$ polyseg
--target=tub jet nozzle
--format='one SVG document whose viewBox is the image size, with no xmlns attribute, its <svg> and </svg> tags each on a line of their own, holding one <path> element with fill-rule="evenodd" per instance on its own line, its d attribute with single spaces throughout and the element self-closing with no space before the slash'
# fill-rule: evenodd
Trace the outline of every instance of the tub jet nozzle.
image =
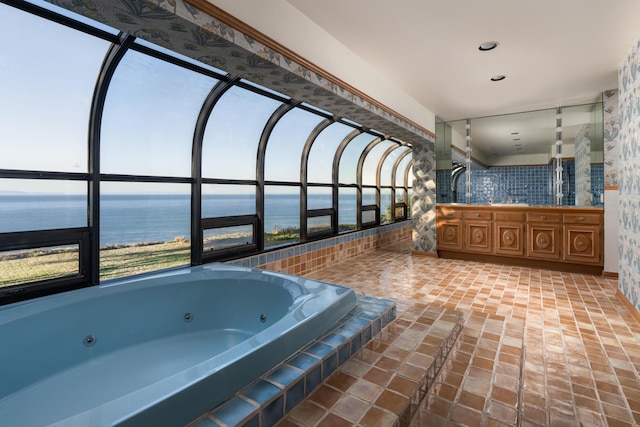
<svg viewBox="0 0 640 427">
<path fill-rule="evenodd" d="M 90 347 L 94 345 L 96 341 L 96 339 L 95 335 L 88 335 L 84 338 L 83 343 L 84 345 L 88 347 Z"/>
</svg>

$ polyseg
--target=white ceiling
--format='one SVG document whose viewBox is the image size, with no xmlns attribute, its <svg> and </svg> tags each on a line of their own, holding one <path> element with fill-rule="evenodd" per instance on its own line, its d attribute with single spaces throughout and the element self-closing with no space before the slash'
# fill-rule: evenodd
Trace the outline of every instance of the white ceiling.
<svg viewBox="0 0 640 427">
<path fill-rule="evenodd" d="M 440 118 L 447 121 L 593 102 L 602 91 L 617 88 L 617 71 L 640 34 L 640 0 L 333 0 L 286 0 L 352 51 L 392 80 Z M 478 51 L 479 44 L 492 40 L 500 42 L 498 48 L 488 52 Z M 502 82 L 492 82 L 489 78 L 499 74 L 507 75 Z"/>
</svg>

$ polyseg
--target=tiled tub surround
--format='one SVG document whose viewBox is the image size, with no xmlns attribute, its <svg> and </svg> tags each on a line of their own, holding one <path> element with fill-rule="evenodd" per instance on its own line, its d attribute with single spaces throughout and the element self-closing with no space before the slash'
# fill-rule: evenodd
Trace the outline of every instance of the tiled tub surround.
<svg viewBox="0 0 640 427">
<path fill-rule="evenodd" d="M 241 391 L 232 398 L 192 424 L 200 427 L 215 426 L 254 426 L 259 427 L 272 426 L 313 391 L 334 372 L 348 362 L 349 358 L 357 353 L 381 332 L 396 316 L 396 307 L 392 301 L 370 297 L 358 296 L 358 305 L 320 337 L 311 340 L 309 344 Z"/>
<path fill-rule="evenodd" d="M 0 307 L 0 426 L 33 425 L 96 426 L 184 425 L 225 400 L 333 326 L 358 305 L 358 298 L 353 290 L 305 278 L 215 263 L 120 280 Z M 385 310 L 372 307 L 365 313 L 372 317 Z M 33 402 L 40 402 L 38 410 L 32 410 Z"/>
<path fill-rule="evenodd" d="M 393 250 L 408 250 L 411 246 L 412 232 L 411 221 L 409 220 L 370 229 L 341 235 L 319 241 L 276 250 L 266 253 L 228 262 L 229 264 L 255 268 L 261 268 L 273 271 L 297 275 L 306 275 L 328 267 L 334 264 L 348 260 L 381 248 Z"/>
<path fill-rule="evenodd" d="M 246 388 L 230 400 L 194 422 L 192 427 L 254 426 L 259 427 L 271 426 L 280 420 L 279 426 L 350 425 L 408 427 L 419 411 L 420 404 L 434 385 L 463 328 L 463 318 L 460 313 L 442 307 L 418 305 L 395 321 L 396 307 L 392 301 L 360 296 L 358 306 L 332 329 Z"/>
</svg>

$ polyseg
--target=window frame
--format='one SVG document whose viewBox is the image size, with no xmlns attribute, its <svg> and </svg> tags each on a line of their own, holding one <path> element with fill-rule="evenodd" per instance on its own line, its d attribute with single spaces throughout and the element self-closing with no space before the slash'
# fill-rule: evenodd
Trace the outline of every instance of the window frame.
<svg viewBox="0 0 640 427">
<path fill-rule="evenodd" d="M 177 183 L 190 185 L 191 265 L 227 260 L 303 244 L 307 242 L 380 226 L 380 171 L 385 155 L 380 160 L 376 174 L 376 186 L 362 186 L 362 166 L 367 153 L 377 144 L 384 141 L 401 142 L 345 118 L 334 117 L 331 113 L 245 80 L 240 75 L 236 76 L 221 73 L 170 52 L 163 48 L 156 49 L 148 43 L 136 43 L 137 38 L 127 33 L 113 34 L 41 6 L 18 0 L 0 0 L 5 4 L 33 15 L 99 38 L 111 43 L 97 76 L 87 125 L 88 173 L 82 173 L 0 169 L 0 178 L 73 180 L 87 182 L 87 227 L 24 231 L 0 234 L 0 251 L 32 249 L 44 246 L 78 245 L 79 272 L 77 276 L 28 283 L 0 288 L 0 304 L 73 289 L 100 284 L 100 187 L 102 182 L 155 183 Z M 216 79 L 198 114 L 192 140 L 191 175 L 184 177 L 102 173 L 100 153 L 102 118 L 106 99 L 112 78 L 124 55 L 130 50 L 142 53 L 172 64 Z M 281 103 L 266 122 L 256 147 L 256 180 L 244 180 L 202 177 L 202 144 L 208 121 L 219 99 L 232 87 L 239 87 Z M 296 107 L 319 116 L 320 120 L 303 145 L 301 160 L 300 182 L 269 181 L 265 179 L 266 149 L 272 130 L 286 114 Z M 265 188 L 270 186 L 288 186 L 298 188 L 300 195 L 300 242 L 265 248 Z M 202 188 L 203 184 L 255 185 L 255 214 L 202 218 Z M 321 132 L 333 123 L 340 123 L 353 129 L 338 143 L 333 159 L 330 183 L 308 182 L 308 165 L 311 148 Z M 204 252 L 203 235 L 207 229 L 251 225 L 253 232 L 252 244 L 240 245 Z M 356 183 L 349 184 L 340 183 L 340 162 L 343 153 L 350 143 L 364 133 L 371 138 L 360 154 L 356 167 Z M 354 188 L 356 199 L 356 229 L 339 232 L 339 197 L 341 188 Z M 308 210 L 307 189 L 312 187 L 331 187 L 332 199 L 331 207 Z M 308 231 L 308 219 L 323 216 L 331 218 L 331 229 L 314 232 Z M 376 203 L 362 206 L 362 192 L 364 187 L 376 189 Z M 409 193 L 408 175 L 413 163 L 413 159 L 404 171 L 393 171 L 404 174 L 405 203 Z M 392 176 L 392 206 L 403 206 L 395 201 L 395 176 Z M 364 222 L 363 215 L 373 211 L 375 220 Z M 393 221 L 407 219 L 395 217 Z"/>
<path fill-rule="evenodd" d="M 258 226 L 259 219 L 257 215 L 239 215 L 237 216 L 203 218 L 200 222 L 200 237 L 198 241 L 202 255 L 201 259 L 203 263 L 219 261 L 252 254 L 258 251 L 258 241 L 259 237 L 256 233 Z M 235 245 L 216 250 L 204 251 L 204 234 L 205 230 L 209 230 L 237 226 L 244 226 L 251 225 L 253 233 L 252 236 L 252 243 L 243 245 Z"/>
<path fill-rule="evenodd" d="M 93 266 L 89 261 L 90 255 L 90 229 L 86 227 L 76 227 L 74 228 L 64 228 L 48 230 L 39 230 L 5 233 L 0 234 L 0 239 L 3 243 L 0 249 L 4 252 L 19 250 L 40 249 L 38 248 L 72 245 L 78 245 L 78 274 L 71 276 L 67 276 L 9 286 L 0 288 L 0 304 L 6 304 L 29 298 L 33 298 L 49 294 L 53 292 L 59 292 L 76 288 L 90 286 L 91 270 Z"/>
</svg>

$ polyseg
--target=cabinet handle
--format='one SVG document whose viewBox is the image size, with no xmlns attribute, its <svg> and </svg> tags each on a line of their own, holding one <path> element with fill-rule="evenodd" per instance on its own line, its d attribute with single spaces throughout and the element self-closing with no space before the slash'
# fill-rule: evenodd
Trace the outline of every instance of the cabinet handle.
<svg viewBox="0 0 640 427">
<path fill-rule="evenodd" d="M 453 213 L 448 213 L 447 216 L 451 217 L 452 215 L 453 217 Z"/>
<path fill-rule="evenodd" d="M 450 237 L 454 234 L 450 231 L 448 231 L 447 234 L 448 237 Z"/>
<path fill-rule="evenodd" d="M 481 214 L 477 213 L 476 212 L 476 217 L 481 217 Z"/>
<path fill-rule="evenodd" d="M 584 242 L 581 241 L 576 244 L 579 246 L 584 246 Z"/>
<path fill-rule="evenodd" d="M 547 219 L 546 218 L 546 216 L 545 215 L 541 215 L 540 219 L 543 220 Z"/>
<path fill-rule="evenodd" d="M 508 241 L 512 240 L 513 239 L 509 236 L 507 236 L 506 239 Z"/>
<path fill-rule="evenodd" d="M 541 239 L 540 242 L 542 243 L 546 243 L 546 239 Z"/>
<path fill-rule="evenodd" d="M 578 221 L 584 221 L 585 218 L 582 216 L 578 218 Z"/>
</svg>

